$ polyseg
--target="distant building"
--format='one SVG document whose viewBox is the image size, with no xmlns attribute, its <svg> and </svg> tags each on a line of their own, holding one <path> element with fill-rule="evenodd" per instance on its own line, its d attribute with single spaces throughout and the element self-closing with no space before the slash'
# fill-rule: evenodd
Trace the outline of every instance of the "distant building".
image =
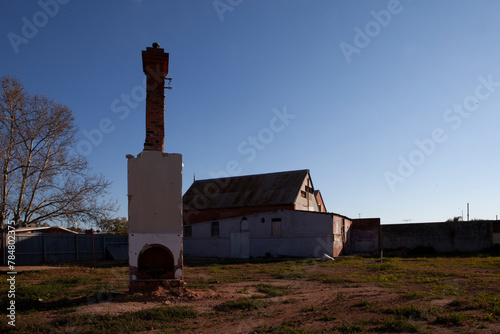
<svg viewBox="0 0 500 334">
<path fill-rule="evenodd" d="M 318 204 L 318 208 L 320 212 L 327 212 L 327 210 L 325 205 L 320 191 L 319 190 L 315 190 L 315 192 L 314 192 L 316 200 Z"/>
<path fill-rule="evenodd" d="M 17 228 L 15 232 L 19 234 L 24 233 L 62 233 L 77 234 L 79 233 L 62 227 L 56 226 L 46 226 L 44 227 L 27 227 Z"/>
<path fill-rule="evenodd" d="M 351 220 L 344 216 L 332 213 L 311 212 L 292 210 L 277 210 L 273 211 L 217 220 L 213 220 L 184 226 L 184 255 L 197 257 L 243 258 L 272 256 L 305 257 L 320 257 L 324 254 L 331 256 L 338 256 L 347 251 L 348 238 Z"/>
<path fill-rule="evenodd" d="M 202 180 L 195 181 L 183 196 L 183 216 L 184 224 L 194 224 L 207 221 L 216 220 L 278 210 L 293 210 L 319 212 L 326 212 L 320 192 L 315 193 L 314 187 L 308 170 L 291 171 L 223 178 Z"/>
<path fill-rule="evenodd" d="M 320 257 L 324 254 L 331 256 L 337 256 L 346 251 L 351 220 L 347 217 L 337 214 L 327 212 L 321 193 L 314 189 L 309 170 L 290 171 L 195 181 L 183 196 L 184 224 L 184 252 L 185 256 L 228 257 L 239 258 L 276 256 Z"/>
</svg>

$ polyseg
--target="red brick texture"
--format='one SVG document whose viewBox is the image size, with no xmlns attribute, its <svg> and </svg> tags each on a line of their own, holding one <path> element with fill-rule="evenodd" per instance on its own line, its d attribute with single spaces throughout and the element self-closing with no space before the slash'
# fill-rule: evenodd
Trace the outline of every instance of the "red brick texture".
<svg viewBox="0 0 500 334">
<path fill-rule="evenodd" d="M 164 52 L 163 48 L 152 48 L 148 47 L 146 51 L 142 51 L 143 69 L 146 76 L 146 88 L 147 92 L 146 103 L 146 136 L 144 146 L 144 150 L 154 150 L 163 152 L 164 148 L 164 102 L 165 96 L 164 92 L 165 82 L 165 78 L 168 73 L 169 54 Z"/>
</svg>

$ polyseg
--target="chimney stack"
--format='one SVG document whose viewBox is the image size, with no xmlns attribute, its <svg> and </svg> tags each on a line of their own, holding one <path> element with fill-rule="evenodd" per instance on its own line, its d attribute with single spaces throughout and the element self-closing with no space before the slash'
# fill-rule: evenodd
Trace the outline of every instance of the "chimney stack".
<svg viewBox="0 0 500 334">
<path fill-rule="evenodd" d="M 182 191 L 182 155 L 177 153 L 164 153 L 164 97 L 165 78 L 168 73 L 168 64 L 169 54 L 159 47 L 159 43 L 155 43 L 142 52 L 143 70 L 147 78 L 146 119 L 146 137 L 143 151 L 135 157 L 127 154 L 128 186 L 128 218 L 129 290 L 134 291 L 146 289 L 155 289 L 159 286 L 178 289 L 179 294 L 184 285 L 183 278 L 183 260 Z"/>
<path fill-rule="evenodd" d="M 147 47 L 146 51 L 142 51 L 143 69 L 147 79 L 146 84 L 147 95 L 146 100 L 146 136 L 144 146 L 144 150 L 157 151 L 163 152 L 164 148 L 164 139 L 165 135 L 164 128 L 164 102 L 165 96 L 164 92 L 165 86 L 165 78 L 168 73 L 169 54 L 164 52 L 158 43 L 153 43 L 152 47 Z"/>
</svg>

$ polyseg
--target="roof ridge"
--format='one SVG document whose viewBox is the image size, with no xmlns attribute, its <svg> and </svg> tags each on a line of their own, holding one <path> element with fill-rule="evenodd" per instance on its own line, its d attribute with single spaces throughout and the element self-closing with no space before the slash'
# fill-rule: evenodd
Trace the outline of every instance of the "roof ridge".
<svg viewBox="0 0 500 334">
<path fill-rule="evenodd" d="M 235 176 L 222 177 L 206 179 L 200 179 L 193 182 L 193 183 L 197 182 L 208 181 L 218 180 L 225 179 L 230 179 L 248 177 L 253 177 L 266 175 L 277 174 L 282 174 L 300 172 L 309 172 L 309 169 L 300 169 L 298 170 L 285 171 L 277 172 L 272 172 L 255 174 L 251 174 Z"/>
<path fill-rule="evenodd" d="M 270 206 L 294 205 L 297 198 L 304 179 L 310 174 L 308 169 L 285 171 L 223 178 L 200 180 L 195 181 L 183 195 L 183 202 L 185 210 L 191 208 L 199 210 L 204 209 Z"/>
</svg>

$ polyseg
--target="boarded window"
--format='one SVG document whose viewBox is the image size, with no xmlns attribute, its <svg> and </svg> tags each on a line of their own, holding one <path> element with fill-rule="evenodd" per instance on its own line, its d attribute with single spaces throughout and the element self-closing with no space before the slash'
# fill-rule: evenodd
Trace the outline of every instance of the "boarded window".
<svg viewBox="0 0 500 334">
<path fill-rule="evenodd" d="M 281 218 L 272 218 L 271 222 L 272 224 L 272 229 L 271 234 L 274 236 L 281 236 Z"/>
<path fill-rule="evenodd" d="M 184 226 L 184 237 L 192 237 L 192 226 Z"/>
<path fill-rule="evenodd" d="M 219 222 L 217 221 L 211 223 L 211 236 L 213 237 L 218 236 L 220 235 L 219 228 Z"/>
</svg>

